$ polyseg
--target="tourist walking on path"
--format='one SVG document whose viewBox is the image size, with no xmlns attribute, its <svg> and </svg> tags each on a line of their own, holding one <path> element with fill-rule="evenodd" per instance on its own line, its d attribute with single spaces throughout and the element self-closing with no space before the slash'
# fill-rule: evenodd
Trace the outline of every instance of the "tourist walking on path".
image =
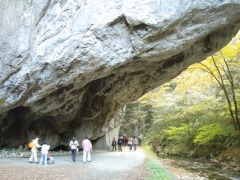
<svg viewBox="0 0 240 180">
<path fill-rule="evenodd" d="M 127 146 L 128 141 L 128 137 L 126 136 L 124 136 L 123 139 L 123 145 L 126 146 Z"/>
<path fill-rule="evenodd" d="M 46 145 L 48 144 L 45 142 L 44 142 L 41 149 L 41 157 L 39 165 L 43 165 L 41 164 L 47 165 L 47 160 L 48 150 L 50 149 L 50 145 Z"/>
<path fill-rule="evenodd" d="M 83 155 L 83 162 L 86 163 L 86 161 L 91 162 L 91 158 L 92 144 L 90 140 L 89 141 L 87 137 L 84 137 L 86 138 L 82 141 Z"/>
<path fill-rule="evenodd" d="M 140 136 L 138 136 L 138 145 L 141 146 L 141 144 L 142 140 Z"/>
<path fill-rule="evenodd" d="M 72 162 L 75 162 L 76 158 L 76 154 L 78 149 L 79 144 L 75 137 L 73 137 L 69 144 L 70 147 L 72 152 Z"/>
<path fill-rule="evenodd" d="M 134 135 L 133 139 L 133 143 L 134 151 L 136 151 L 138 142 L 138 140 Z"/>
<path fill-rule="evenodd" d="M 39 146 L 38 140 L 39 142 L 39 138 L 34 138 L 36 139 L 32 140 L 33 147 L 32 145 L 31 150 L 31 155 L 29 159 L 29 163 L 32 163 L 33 162 L 33 158 L 36 164 L 38 162 L 37 159 L 37 148 L 40 148 L 41 146 L 40 144 Z"/>
<path fill-rule="evenodd" d="M 112 143 L 112 151 L 116 151 L 116 143 L 117 145 L 115 138 L 113 138 Z"/>
<path fill-rule="evenodd" d="M 123 139 L 124 138 L 120 137 L 118 139 L 118 143 L 117 141 L 118 145 L 118 151 L 122 152 Z"/>
<path fill-rule="evenodd" d="M 133 138 L 131 137 L 129 137 L 128 142 L 129 150 L 131 151 L 132 150 L 133 142 Z"/>
</svg>

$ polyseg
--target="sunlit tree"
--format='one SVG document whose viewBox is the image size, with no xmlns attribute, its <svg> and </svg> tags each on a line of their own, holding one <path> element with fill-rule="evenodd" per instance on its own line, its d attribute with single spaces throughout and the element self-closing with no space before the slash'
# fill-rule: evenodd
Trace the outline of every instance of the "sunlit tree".
<svg viewBox="0 0 240 180">
<path fill-rule="evenodd" d="M 208 73 L 214 78 L 221 88 L 224 93 L 227 102 L 230 115 L 234 126 L 237 131 L 240 131 L 239 109 L 238 106 L 239 101 L 238 100 L 239 98 L 237 92 L 236 92 L 239 84 L 238 80 L 233 76 L 234 70 L 236 74 L 236 68 L 237 66 L 237 71 L 239 71 L 240 65 L 240 61 L 239 57 L 240 53 L 240 43 L 238 35 L 235 39 L 220 51 L 209 57 L 205 62 L 201 63 L 199 68 Z"/>
</svg>

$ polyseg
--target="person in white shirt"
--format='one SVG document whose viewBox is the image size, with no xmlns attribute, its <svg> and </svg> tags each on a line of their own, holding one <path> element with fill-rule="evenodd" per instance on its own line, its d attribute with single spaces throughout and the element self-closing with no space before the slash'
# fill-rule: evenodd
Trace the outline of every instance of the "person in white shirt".
<svg viewBox="0 0 240 180">
<path fill-rule="evenodd" d="M 29 163 L 32 163 L 34 158 L 35 163 L 38 163 L 37 158 L 37 148 L 40 148 L 41 147 L 38 142 L 39 140 L 39 138 L 34 138 L 36 139 L 32 140 L 33 144 L 34 144 L 32 148 L 31 149 L 31 155 L 29 159 Z"/>
<path fill-rule="evenodd" d="M 50 149 L 50 145 L 46 145 L 48 144 L 45 142 L 44 142 L 41 149 L 41 158 L 39 164 L 40 165 L 45 164 L 43 165 L 47 165 L 47 160 L 48 150 Z"/>
<path fill-rule="evenodd" d="M 90 141 L 86 136 L 85 138 L 82 142 L 83 154 L 83 162 L 86 163 L 86 159 L 88 162 L 91 162 L 91 157 L 92 145 Z"/>
<path fill-rule="evenodd" d="M 72 153 L 72 162 L 75 162 L 76 158 L 76 152 L 77 154 L 79 144 L 75 137 L 73 137 L 72 140 L 71 140 L 69 145 L 71 149 Z"/>
</svg>

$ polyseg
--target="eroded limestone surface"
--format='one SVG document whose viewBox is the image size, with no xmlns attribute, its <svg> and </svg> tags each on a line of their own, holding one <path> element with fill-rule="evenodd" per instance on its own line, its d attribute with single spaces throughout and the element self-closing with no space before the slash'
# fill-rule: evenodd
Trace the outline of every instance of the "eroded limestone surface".
<svg viewBox="0 0 240 180">
<path fill-rule="evenodd" d="M 125 104 L 134 101 L 145 93 L 177 76 L 191 64 L 199 62 L 209 55 L 215 52 L 228 43 L 240 28 L 240 0 L 234 0 L 146 0 L 142 1 L 138 0 L 55 0 L 29 1 L 1 0 L 0 5 L 0 94 L 0 132 L 1 146 L 17 146 L 25 143 L 35 135 L 48 140 L 52 145 L 67 144 L 70 138 L 75 135 L 80 139 L 87 134 L 93 141 L 98 142 L 103 146 L 108 145 L 112 137 L 118 135 L 118 129 L 124 112 L 122 108 Z"/>
</svg>

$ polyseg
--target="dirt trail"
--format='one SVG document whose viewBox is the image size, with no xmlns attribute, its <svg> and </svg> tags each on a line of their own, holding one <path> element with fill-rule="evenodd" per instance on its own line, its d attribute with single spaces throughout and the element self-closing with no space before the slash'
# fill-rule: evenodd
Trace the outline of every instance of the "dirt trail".
<svg viewBox="0 0 240 180">
<path fill-rule="evenodd" d="M 146 173 L 144 164 L 145 160 L 145 152 L 140 148 L 136 151 L 130 151 L 125 147 L 122 152 L 106 152 L 102 153 L 98 152 L 92 152 L 92 162 L 82 163 L 82 154 L 77 155 L 77 159 L 75 163 L 71 162 L 71 156 L 58 156 L 54 157 L 56 163 L 52 165 L 42 166 L 32 163 L 28 163 L 28 158 L 0 158 L 0 179 L 7 180 L 15 180 L 19 179 L 23 180 L 34 179 L 39 180 L 39 179 L 43 180 L 47 179 L 62 180 L 68 179 L 75 180 L 108 180 L 137 179 L 139 180 L 144 179 L 145 173 Z"/>
</svg>

